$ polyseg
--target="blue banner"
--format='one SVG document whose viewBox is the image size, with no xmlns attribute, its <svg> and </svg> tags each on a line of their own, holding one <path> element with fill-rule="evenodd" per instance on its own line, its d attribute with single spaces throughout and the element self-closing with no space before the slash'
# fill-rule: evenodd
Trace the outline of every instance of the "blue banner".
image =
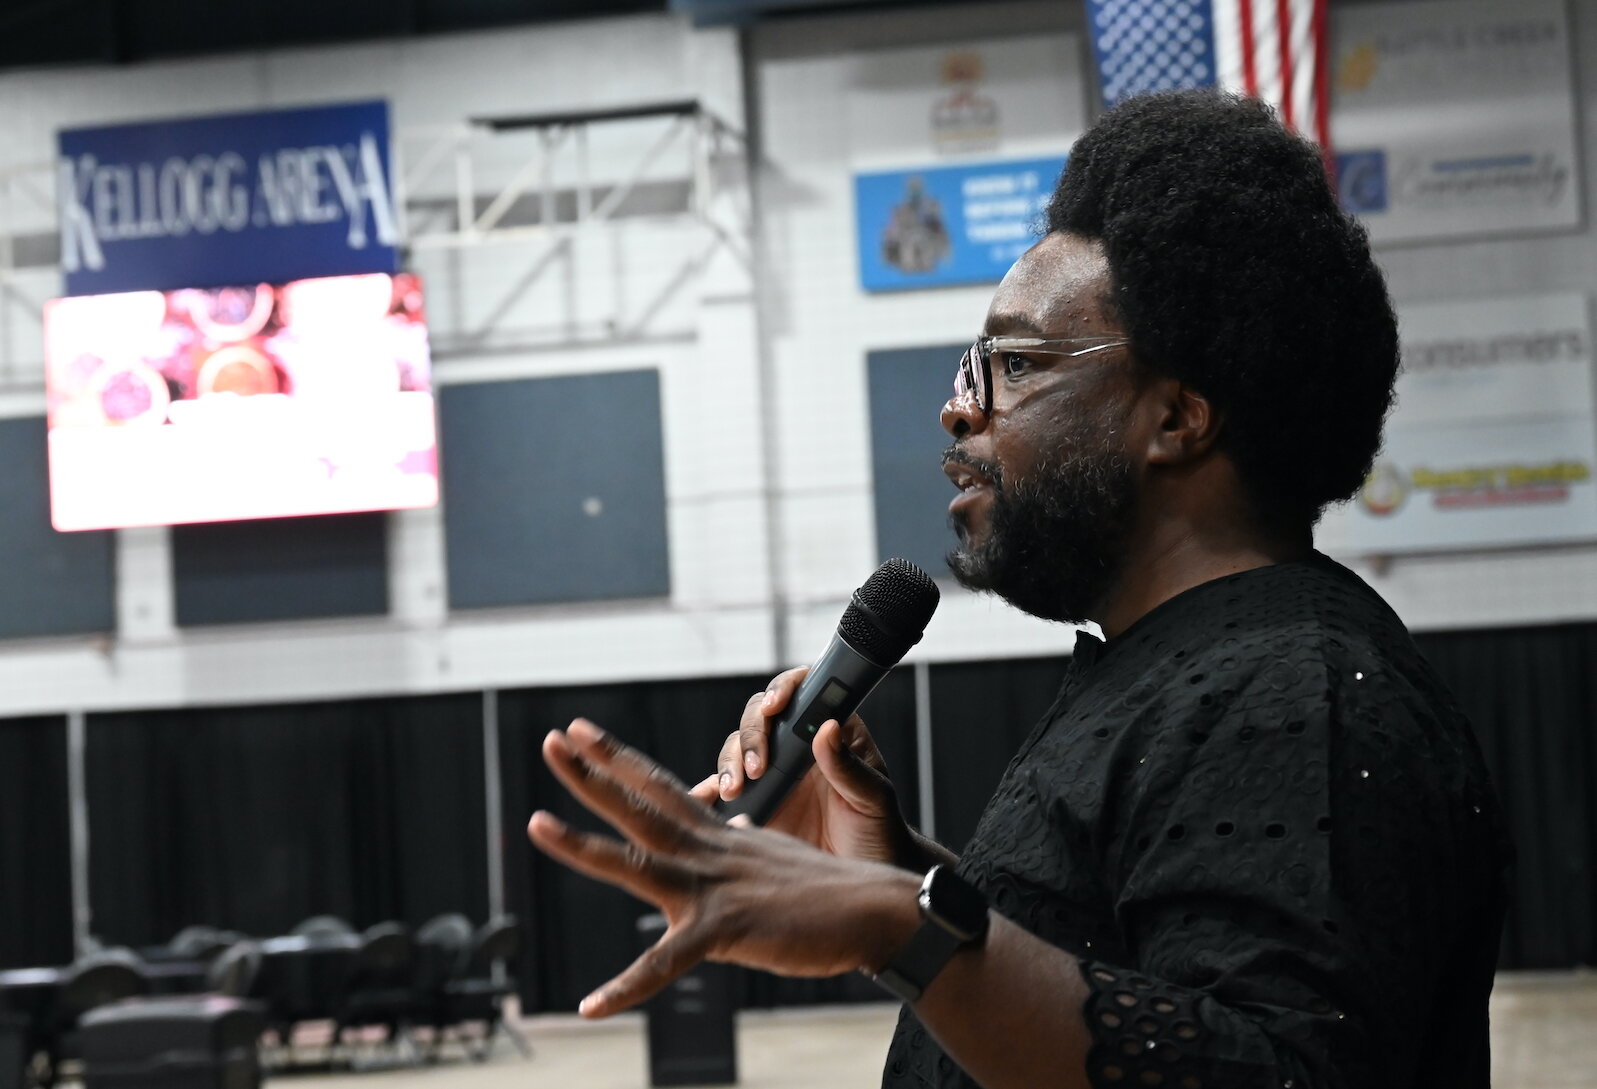
<svg viewBox="0 0 1597 1089">
<path fill-rule="evenodd" d="M 868 292 L 999 281 L 1019 256 L 1038 239 L 1041 216 L 1066 161 L 1063 157 L 987 163 L 855 175 L 855 193 L 861 285 Z"/>
<path fill-rule="evenodd" d="M 59 193 L 62 261 L 68 295 L 216 286 L 397 270 L 398 224 L 390 176 L 388 103 L 368 102 L 60 131 L 57 189 Z"/>
</svg>

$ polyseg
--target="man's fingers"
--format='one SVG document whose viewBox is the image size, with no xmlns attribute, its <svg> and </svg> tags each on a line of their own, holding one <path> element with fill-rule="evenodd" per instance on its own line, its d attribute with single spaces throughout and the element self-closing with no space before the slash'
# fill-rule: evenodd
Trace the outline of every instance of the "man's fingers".
<svg viewBox="0 0 1597 1089">
<path fill-rule="evenodd" d="M 667 883 L 660 860 L 644 852 L 609 838 L 581 831 L 570 826 L 546 811 L 537 811 L 528 824 L 528 835 L 533 843 L 552 858 L 587 876 L 615 885 L 636 896 L 657 903 Z"/>
<path fill-rule="evenodd" d="M 619 975 L 590 994 L 579 1005 L 579 1012 L 583 1017 L 598 1018 L 622 1011 L 651 997 L 702 960 L 705 952 L 694 942 L 690 942 L 683 933 L 672 928 Z"/>
<path fill-rule="evenodd" d="M 768 756 L 767 742 L 769 706 L 774 698 L 771 688 L 750 698 L 740 720 L 738 732 L 730 737 L 722 752 L 722 772 L 731 776 L 729 787 L 740 792 L 745 777 L 756 778 L 763 774 Z"/>
<path fill-rule="evenodd" d="M 785 708 L 798 688 L 809 672 L 809 667 L 795 667 L 776 676 L 767 686 L 762 705 L 762 712 L 768 716 L 776 714 Z"/>
<path fill-rule="evenodd" d="M 578 801 L 632 841 L 655 850 L 670 852 L 680 847 L 688 834 L 688 826 L 679 814 L 670 810 L 697 805 L 680 790 L 669 797 L 675 804 L 668 807 L 655 798 L 622 783 L 609 769 L 587 758 L 588 752 L 578 750 L 569 734 L 552 731 L 544 739 L 543 754 L 546 763 L 559 781 Z M 696 808 L 692 821 L 702 820 L 703 808 Z"/>
<path fill-rule="evenodd" d="M 712 774 L 691 788 L 689 792 L 695 799 L 706 805 L 713 805 L 719 796 L 720 784 L 718 774 Z"/>
<path fill-rule="evenodd" d="M 849 745 L 838 722 L 834 719 L 823 724 L 817 733 L 813 746 L 818 767 L 832 787 L 853 809 L 868 815 L 884 815 L 891 795 L 891 787 L 884 775 Z"/>
<path fill-rule="evenodd" d="M 661 764 L 616 739 L 588 720 L 579 718 L 573 721 L 564 735 L 580 757 L 601 768 L 616 781 L 659 811 L 689 824 L 714 820 L 709 811 L 691 799 L 686 785 Z"/>
<path fill-rule="evenodd" d="M 886 765 L 866 725 L 859 715 L 854 714 L 841 726 L 844 742 L 850 751 L 871 767 L 885 774 Z"/>
<path fill-rule="evenodd" d="M 807 667 L 798 667 L 781 673 L 769 683 L 764 693 L 757 693 L 746 705 L 740 724 L 738 736 L 741 753 L 740 759 L 742 771 L 748 778 L 758 778 L 764 773 L 769 757 L 768 739 L 770 730 L 770 719 L 786 708 L 793 695 L 809 671 Z"/>
<path fill-rule="evenodd" d="M 732 733 L 724 742 L 717 761 L 717 786 L 720 798 L 729 799 L 736 797 L 741 791 L 745 781 L 745 772 L 742 755 L 743 751 L 739 733 Z M 751 701 L 760 698 L 758 693 Z"/>
</svg>

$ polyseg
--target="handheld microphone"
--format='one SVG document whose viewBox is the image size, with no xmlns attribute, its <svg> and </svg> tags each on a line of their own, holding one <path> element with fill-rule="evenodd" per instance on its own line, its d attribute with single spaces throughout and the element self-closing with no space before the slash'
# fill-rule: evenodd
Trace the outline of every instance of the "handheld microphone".
<svg viewBox="0 0 1597 1089">
<path fill-rule="evenodd" d="M 930 577 L 916 565 L 897 557 L 884 563 L 854 593 L 825 652 L 817 660 L 774 725 L 769 736 L 767 769 L 758 780 L 748 780 L 738 798 L 717 801 L 715 808 L 727 818 L 746 813 L 755 825 L 765 825 L 813 762 L 812 742 L 820 726 L 830 719 L 846 721 L 893 666 L 918 642 L 939 601 L 939 591 Z"/>
</svg>

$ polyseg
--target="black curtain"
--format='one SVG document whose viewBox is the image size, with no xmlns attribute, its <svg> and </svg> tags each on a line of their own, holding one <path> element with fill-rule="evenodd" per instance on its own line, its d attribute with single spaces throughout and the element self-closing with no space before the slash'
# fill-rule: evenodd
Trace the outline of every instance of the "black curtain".
<svg viewBox="0 0 1597 1089">
<path fill-rule="evenodd" d="M 934 798 L 937 839 L 957 852 L 964 849 L 1007 764 L 1053 702 L 1062 681 L 1068 658 L 1044 658 L 933 665 L 930 674 Z"/>
<path fill-rule="evenodd" d="M 1509 969 L 1557 969 L 1597 963 L 1597 745 L 1597 623 L 1425 634 L 1416 640 L 1449 685 L 1475 727 L 1509 819 L 1518 857 L 1501 965 Z"/>
<path fill-rule="evenodd" d="M 478 922 L 487 914 L 487 861 L 481 695 L 467 694 L 278 706 L 146 711 L 90 716 L 87 741 L 92 928 L 103 941 L 137 946 L 164 942 L 185 924 L 206 923 L 263 936 L 283 933 L 311 914 L 336 914 L 361 927 L 391 919 L 417 925 L 438 912 L 462 911 Z"/>
<path fill-rule="evenodd" d="M 0 788 L 0 968 L 59 965 L 73 960 L 72 905 L 66 727 L 62 717 L 36 717 L 0 721 L 0 768 L 5 773 Z"/>
<path fill-rule="evenodd" d="M 501 693 L 499 709 L 505 826 L 512 831 L 505 855 L 507 895 L 512 909 L 528 923 L 527 940 L 517 972 L 524 1011 L 572 1010 L 586 993 L 624 968 L 641 949 L 635 921 L 653 908 L 603 884 L 573 873 L 535 851 L 521 832 L 534 809 L 544 808 L 581 829 L 610 831 L 568 797 L 541 761 L 540 746 L 545 733 L 583 715 L 629 744 L 651 754 L 690 785 L 712 773 L 722 741 L 735 728 L 749 695 L 765 686 L 766 676 L 747 676 L 701 680 L 523 690 Z M 913 815 L 918 797 L 915 780 L 913 682 L 907 669 L 890 675 L 862 709 L 902 790 L 902 805 Z M 849 975 L 829 980 L 796 980 L 745 971 L 740 986 L 743 1006 L 788 1005 L 881 997 L 869 982 Z"/>
</svg>

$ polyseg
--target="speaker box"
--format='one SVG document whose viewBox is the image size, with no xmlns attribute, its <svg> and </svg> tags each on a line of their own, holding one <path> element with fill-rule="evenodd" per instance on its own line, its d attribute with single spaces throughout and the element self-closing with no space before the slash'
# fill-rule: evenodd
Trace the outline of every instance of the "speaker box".
<svg viewBox="0 0 1597 1089">
<path fill-rule="evenodd" d="M 85 1089 L 258 1089 L 261 1082 L 257 1045 L 266 1021 L 260 1004 L 219 996 L 187 996 L 152 1000 L 130 999 L 92 1010 L 82 1018 L 80 1034 Z"/>
<path fill-rule="evenodd" d="M 737 1083 L 735 1024 L 735 998 L 736 970 L 730 965 L 705 963 L 686 973 L 645 1004 L 650 1085 L 654 1086 L 713 1085 Z M 638 923 L 639 936 L 645 948 L 664 933 L 666 923 L 662 914 L 643 916 Z"/>
</svg>

